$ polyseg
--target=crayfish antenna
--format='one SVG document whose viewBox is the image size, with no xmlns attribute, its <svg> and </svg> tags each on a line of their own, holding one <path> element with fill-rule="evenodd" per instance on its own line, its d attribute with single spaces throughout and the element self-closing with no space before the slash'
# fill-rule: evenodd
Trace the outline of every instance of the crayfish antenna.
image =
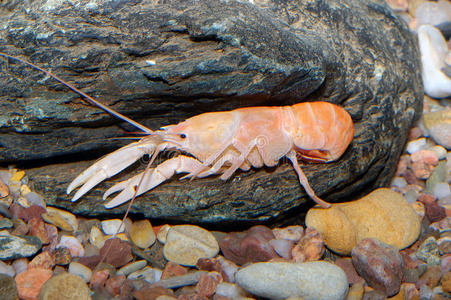
<svg viewBox="0 0 451 300">
<path fill-rule="evenodd" d="M 83 97 L 86 100 L 93 105 L 98 107 L 108 113 L 130 124 L 148 134 L 152 134 L 153 132 L 152 130 L 137 122 L 117 112 L 105 105 L 101 103 L 69 83 L 50 72 L 32 63 L 17 57 L 0 52 L 0 56 L 18 61 L 44 73 L 69 88 L 69 89 Z"/>
</svg>

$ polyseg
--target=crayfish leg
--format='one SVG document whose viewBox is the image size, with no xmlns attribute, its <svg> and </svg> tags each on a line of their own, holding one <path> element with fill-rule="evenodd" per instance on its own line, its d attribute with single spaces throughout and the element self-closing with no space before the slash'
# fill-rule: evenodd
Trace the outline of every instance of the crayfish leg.
<svg viewBox="0 0 451 300">
<path fill-rule="evenodd" d="M 292 163 L 295 170 L 298 175 L 300 183 L 304 188 L 307 193 L 317 204 L 326 209 L 331 207 L 331 204 L 319 198 L 311 187 L 306 176 L 300 167 L 297 160 L 296 153 L 293 149 L 286 155 L 287 159 L 288 157 Z"/>
</svg>

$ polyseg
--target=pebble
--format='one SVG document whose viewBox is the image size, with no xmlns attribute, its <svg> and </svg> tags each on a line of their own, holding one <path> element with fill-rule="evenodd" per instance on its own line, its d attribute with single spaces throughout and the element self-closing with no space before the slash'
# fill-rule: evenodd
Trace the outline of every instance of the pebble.
<svg viewBox="0 0 451 300">
<path fill-rule="evenodd" d="M 293 259 L 292 258 L 292 251 L 294 246 L 294 242 L 290 240 L 282 239 L 281 240 L 277 239 L 274 239 L 269 241 L 269 243 L 276 253 L 281 257 L 287 260 Z"/>
<path fill-rule="evenodd" d="M 431 236 L 426 239 L 420 246 L 415 254 L 416 258 L 417 258 L 425 262 L 429 265 L 439 265 L 440 263 L 439 247 L 435 238 Z"/>
<path fill-rule="evenodd" d="M 145 260 L 140 260 L 128 264 L 119 269 L 116 274 L 119 275 L 129 275 L 129 274 L 142 269 L 147 265 L 147 261 Z"/>
<path fill-rule="evenodd" d="M 441 282 L 443 291 L 447 293 L 451 293 L 451 272 L 446 272 L 442 277 Z"/>
<path fill-rule="evenodd" d="M 71 253 L 69 249 L 65 247 L 59 247 L 61 248 L 56 248 L 54 252 L 55 258 L 55 264 L 60 265 L 67 265 L 71 262 L 72 258 Z"/>
<path fill-rule="evenodd" d="M 435 287 L 439 284 L 441 277 L 440 266 L 434 265 L 435 266 L 429 265 L 431 266 L 428 266 L 426 271 L 424 272 L 416 283 L 416 287 L 421 287 L 422 285 L 426 285 L 431 289 Z"/>
<path fill-rule="evenodd" d="M 90 291 L 87 285 L 81 277 L 68 273 L 64 272 L 51 278 L 43 285 L 39 294 L 39 300 L 67 299 L 80 300 L 90 300 L 91 298 Z"/>
<path fill-rule="evenodd" d="M 28 266 L 28 259 L 26 258 L 20 258 L 13 261 L 12 265 L 14 267 L 16 275 L 21 273 L 27 270 Z"/>
<path fill-rule="evenodd" d="M 34 192 L 31 191 L 25 194 L 25 195 L 22 193 L 27 200 L 31 205 L 36 205 L 41 207 L 46 208 L 46 205 L 43 197 L 40 195 Z"/>
<path fill-rule="evenodd" d="M 451 109 L 446 109 L 448 110 L 443 110 L 424 114 L 423 119 L 424 126 L 434 140 L 438 144 L 449 150 L 451 149 Z"/>
<path fill-rule="evenodd" d="M 427 24 L 438 25 L 442 23 L 450 21 L 451 9 L 451 5 L 449 1 L 443 0 L 438 1 L 432 1 L 434 2 L 426 1 L 422 2 L 417 8 L 415 12 L 415 17 L 419 25 L 423 24 Z"/>
<path fill-rule="evenodd" d="M 142 249 L 150 247 L 156 240 L 156 236 L 151 224 L 149 220 L 148 219 L 133 222 L 130 228 L 129 232 L 131 240 L 136 246 Z"/>
<path fill-rule="evenodd" d="M 52 277 L 53 273 L 51 270 L 40 268 L 32 268 L 22 273 L 18 274 L 15 278 L 17 288 L 20 299 L 25 300 L 37 300 L 40 290 L 44 283 Z"/>
<path fill-rule="evenodd" d="M 364 291 L 364 287 L 363 282 L 352 284 L 347 295 L 346 300 L 361 300 L 363 299 Z M 405 298 L 401 299 L 404 300 L 404 299 Z"/>
<path fill-rule="evenodd" d="M 68 248 L 72 257 L 83 257 L 85 252 L 83 245 L 81 243 L 76 237 L 72 236 L 62 235 L 60 241 L 56 247 L 57 248 L 63 247 Z"/>
<path fill-rule="evenodd" d="M 158 231 L 157 234 L 157 239 L 160 243 L 164 245 L 166 243 L 166 239 L 167 235 L 168 232 L 171 227 L 170 225 L 166 224 L 162 226 L 161 226 Z"/>
<path fill-rule="evenodd" d="M 421 55 L 421 59 L 423 66 L 422 74 L 425 94 L 434 98 L 445 98 L 451 95 L 451 79 L 442 71 L 445 66 L 445 61 L 448 50 L 447 44 L 441 32 L 434 26 L 428 24 L 426 25 L 421 25 L 418 29 L 418 38 Z M 447 125 L 449 126 L 435 128 L 434 133 L 440 135 L 446 135 L 451 138 L 450 132 L 451 124 Z M 435 141 L 446 148 L 450 148 L 451 144 L 445 145 L 435 138 L 430 128 L 429 132 Z M 449 133 L 445 133 L 447 129 Z M 442 134 L 438 132 L 442 130 Z"/>
<path fill-rule="evenodd" d="M 353 247 L 359 242 L 367 237 L 373 237 L 387 244 L 395 246 L 400 250 L 414 243 L 420 234 L 420 221 L 415 211 L 402 195 L 387 188 L 382 188 L 374 191 L 368 195 L 356 201 L 347 203 L 333 204 L 330 209 L 313 208 L 308 211 L 305 222 L 308 228 L 314 228 L 321 234 L 327 247 L 340 254 L 349 255 Z"/>
<path fill-rule="evenodd" d="M 59 209 L 52 207 L 48 207 L 46 208 L 47 212 L 42 215 L 43 219 L 47 222 L 56 226 L 66 231 L 76 231 L 78 228 L 78 223 L 76 217 L 72 213 Z"/>
<path fill-rule="evenodd" d="M 112 265 L 117 268 L 125 265 L 133 259 L 131 251 L 131 247 L 129 243 L 122 240 L 118 238 L 112 238 L 105 241 L 104 246 L 100 250 L 100 256 L 105 257 L 105 263 Z"/>
<path fill-rule="evenodd" d="M 3 198 L 8 196 L 9 194 L 9 189 L 7 185 L 3 182 L 1 178 L 0 179 L 0 198 Z"/>
<path fill-rule="evenodd" d="M 188 269 L 176 263 L 169 261 L 166 265 L 164 269 L 162 274 L 161 279 L 167 279 L 167 278 L 179 276 L 184 275 L 188 273 Z"/>
<path fill-rule="evenodd" d="M 289 226 L 282 228 L 274 228 L 272 231 L 276 238 L 276 239 L 281 240 L 288 240 L 293 242 L 296 243 L 303 237 L 304 233 L 304 229 L 302 226 L 298 225 L 291 225 L 293 226 Z"/>
<path fill-rule="evenodd" d="M 219 244 L 224 257 L 240 265 L 250 262 L 259 262 L 266 261 L 278 257 L 278 256 L 269 242 L 275 238 L 274 234 L 268 227 L 260 225 L 252 227 L 245 231 L 241 232 L 233 232 L 226 235 L 219 241 Z"/>
<path fill-rule="evenodd" d="M 107 238 L 102 232 L 100 229 L 95 226 L 92 226 L 90 232 L 89 239 L 90 243 L 99 249 L 102 248 Z"/>
<path fill-rule="evenodd" d="M 0 220 L 0 230 L 4 229 L 8 229 L 13 227 L 14 223 L 9 219 L 7 218 L 3 218 L 1 219 Z"/>
<path fill-rule="evenodd" d="M 233 299 L 238 299 L 248 297 L 250 296 L 246 291 L 237 285 L 232 283 L 224 282 L 220 282 L 216 288 L 216 295 L 225 297 Z"/>
<path fill-rule="evenodd" d="M 325 251 L 324 242 L 320 234 L 316 230 L 311 228 L 306 228 L 305 234 L 297 244 L 293 248 L 291 252 L 292 256 L 292 260 L 297 263 L 312 261 L 319 260 L 323 255 Z"/>
<path fill-rule="evenodd" d="M 341 268 L 331 263 L 323 261 L 316 261 L 299 264 L 284 262 L 262 262 L 253 264 L 243 268 L 237 272 L 236 279 L 238 285 L 253 294 L 261 297 L 273 299 L 285 299 L 289 297 L 301 297 L 305 300 L 314 300 L 318 299 L 327 300 L 334 300 L 345 299 L 348 291 L 348 282 L 345 274 Z"/>
<path fill-rule="evenodd" d="M 411 154 L 420 150 L 426 147 L 426 138 L 423 137 L 412 141 L 410 141 L 407 143 L 406 150 L 409 154 Z"/>
<path fill-rule="evenodd" d="M 357 244 L 352 251 L 352 261 L 359 275 L 363 277 L 370 286 L 375 289 L 383 292 L 388 296 L 394 296 L 399 292 L 403 275 L 403 258 L 396 247 L 386 244 L 374 238 L 366 238 Z"/>
<path fill-rule="evenodd" d="M 68 271 L 68 272 L 74 275 L 76 275 L 80 277 L 87 283 L 90 281 L 92 274 L 92 273 L 91 269 L 84 265 L 80 263 L 76 262 L 72 262 L 69 264 Z"/>
<path fill-rule="evenodd" d="M 163 248 L 164 257 L 169 261 L 188 266 L 194 266 L 199 258 L 210 258 L 216 256 L 219 251 L 219 245 L 215 238 L 209 231 L 194 225 L 177 225 L 170 228 L 167 235 L 166 242 Z"/>
<path fill-rule="evenodd" d="M 30 235 L 38 237 L 41 241 L 42 244 L 49 244 L 50 240 L 47 234 L 47 229 L 46 231 L 45 225 L 42 219 L 40 218 L 31 218 L 28 222 L 29 229 L 29 233 Z"/>
<path fill-rule="evenodd" d="M 125 228 L 125 225 L 123 225 L 122 220 L 118 219 L 113 219 L 109 220 L 105 220 L 101 222 L 102 231 L 107 235 L 113 235 L 124 232 Z"/>
<path fill-rule="evenodd" d="M 14 277 L 16 273 L 14 268 L 13 266 L 6 263 L 0 260 L 0 274 L 8 275 L 9 276 Z"/>
<path fill-rule="evenodd" d="M 33 255 L 40 250 L 42 245 L 40 240 L 36 237 L 32 236 L 20 236 L 10 235 L 6 236 L 4 235 L 0 235 L 0 259 L 4 260 L 8 260 L 23 257 L 29 257 Z"/>
<path fill-rule="evenodd" d="M 1 299 L 8 300 L 18 300 L 19 298 L 17 289 L 16 284 L 14 278 L 4 274 L 0 274 L 0 291 Z"/>
<path fill-rule="evenodd" d="M 47 251 L 44 251 L 39 254 L 32 259 L 28 265 L 28 269 L 34 268 L 38 268 L 51 269 L 55 266 L 55 260 L 54 256 Z"/>
<path fill-rule="evenodd" d="M 439 199 L 447 197 L 451 195 L 450 185 L 448 183 L 442 182 L 435 184 L 435 186 L 433 192 L 434 196 Z"/>
<path fill-rule="evenodd" d="M 151 284 L 155 283 L 159 281 L 160 281 L 162 274 L 163 271 L 159 269 L 147 266 L 142 269 L 137 271 L 133 272 L 128 275 L 128 279 L 132 280 L 141 279 L 142 279 Z"/>
<path fill-rule="evenodd" d="M 211 272 L 207 273 L 204 273 L 200 275 L 198 282 L 195 287 L 195 289 L 196 293 L 203 297 L 212 297 L 215 292 L 217 287 L 223 280 L 222 276 L 217 272 Z"/>
<path fill-rule="evenodd" d="M 335 264 L 341 268 L 345 273 L 347 277 L 349 283 L 352 285 L 359 283 L 364 282 L 364 280 L 357 272 L 352 262 L 352 259 L 348 257 L 339 257 L 335 262 Z"/>
</svg>

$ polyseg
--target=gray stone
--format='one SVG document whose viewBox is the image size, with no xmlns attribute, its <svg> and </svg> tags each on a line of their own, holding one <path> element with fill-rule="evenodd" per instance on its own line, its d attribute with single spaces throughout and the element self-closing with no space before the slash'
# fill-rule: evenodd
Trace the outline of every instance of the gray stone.
<svg viewBox="0 0 451 300">
<path fill-rule="evenodd" d="M 236 283 L 241 287 L 253 294 L 262 297 L 272 299 L 285 299 L 289 297 L 301 297 L 305 300 L 323 299 L 324 300 L 336 300 L 345 299 L 348 291 L 348 281 L 345 273 L 341 268 L 331 263 L 323 261 L 315 261 L 300 264 L 284 262 L 265 262 L 253 264 L 239 270 L 236 275 Z"/>
<path fill-rule="evenodd" d="M 2 218 L 1 220 L 0 218 L 0 230 L 5 229 L 12 228 L 14 224 L 13 223 L 10 219 L 6 218 Z"/>
<path fill-rule="evenodd" d="M 0 235 L 0 259 L 8 260 L 13 259 L 24 257 L 29 257 L 35 254 L 42 246 L 41 242 L 39 238 L 34 236 L 28 236 Z"/>
<path fill-rule="evenodd" d="M 0 13 L 0 51 L 20 56 L 48 69 L 115 109 L 154 129 L 206 112 L 261 105 L 288 105 L 307 100 L 323 100 L 342 105 L 351 115 L 355 123 L 355 138 L 347 152 L 336 162 L 328 164 L 306 164 L 302 167 L 318 195 L 333 203 L 390 183 L 410 127 L 421 111 L 423 94 L 418 47 L 406 24 L 395 16 L 382 0 L 280 1 L 176 1 L 159 2 L 134 0 L 112 1 L 90 1 L 91 5 L 72 5 L 68 2 L 36 0 L 2 2 Z M 107 211 L 99 197 L 111 184 L 132 175 L 126 172 L 99 186 L 76 203 L 71 203 L 65 193 L 68 183 L 91 162 L 81 162 L 47 165 L 58 162 L 94 159 L 125 143 L 117 141 L 108 143 L 104 140 L 118 135 L 118 120 L 80 102 L 80 97 L 35 70 L 10 60 L 1 63 L 0 84 L 0 163 L 33 161 L 46 166 L 28 171 L 39 192 L 46 197 L 47 203 L 87 215 L 123 214 L 127 205 Z M 298 216 L 298 207 L 310 200 L 305 194 L 291 165 L 282 162 L 279 167 L 236 173 L 231 180 L 224 182 L 215 177 L 189 181 L 172 180 L 137 198 L 131 210 L 149 217 L 202 222 L 228 222 L 261 221 L 273 218 L 287 219 L 287 211 Z M 137 131 L 130 126 L 121 126 L 127 130 Z"/>
<path fill-rule="evenodd" d="M 425 262 L 429 265 L 439 265 L 440 263 L 440 256 L 438 243 L 434 237 L 430 237 L 423 241 L 423 242 L 418 249 L 416 253 L 416 258 L 417 258 Z"/>
</svg>

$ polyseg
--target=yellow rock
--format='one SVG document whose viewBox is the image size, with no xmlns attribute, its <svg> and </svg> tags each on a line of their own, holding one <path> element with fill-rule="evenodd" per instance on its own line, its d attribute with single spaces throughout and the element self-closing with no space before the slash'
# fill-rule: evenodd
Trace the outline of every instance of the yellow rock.
<svg viewBox="0 0 451 300">
<path fill-rule="evenodd" d="M 400 249 L 405 248 L 415 242 L 419 235 L 420 231 L 420 220 L 412 206 L 406 201 L 402 195 L 387 188 L 382 188 L 374 191 L 368 195 L 356 201 L 348 203 L 333 204 L 330 209 L 314 208 L 307 213 L 306 220 L 307 227 L 315 228 L 322 236 L 328 248 L 338 253 L 345 255 L 349 255 L 353 247 L 363 239 L 370 237 L 378 239 L 383 242 L 394 246 Z"/>
<path fill-rule="evenodd" d="M 23 171 L 18 171 L 13 174 L 13 175 L 10 179 L 10 181 L 14 181 L 18 182 L 23 179 L 24 175 L 25 177 L 25 172 Z"/>
<path fill-rule="evenodd" d="M 47 213 L 44 213 L 42 216 L 45 221 L 54 225 L 66 231 L 76 231 L 78 227 L 78 222 L 76 218 L 72 213 L 59 209 L 52 207 L 46 207 Z"/>
<path fill-rule="evenodd" d="M 129 234 L 132 241 L 137 247 L 144 249 L 149 247 L 156 241 L 156 236 L 151 224 L 149 220 L 144 219 L 139 221 L 133 222 L 130 228 Z"/>
</svg>

